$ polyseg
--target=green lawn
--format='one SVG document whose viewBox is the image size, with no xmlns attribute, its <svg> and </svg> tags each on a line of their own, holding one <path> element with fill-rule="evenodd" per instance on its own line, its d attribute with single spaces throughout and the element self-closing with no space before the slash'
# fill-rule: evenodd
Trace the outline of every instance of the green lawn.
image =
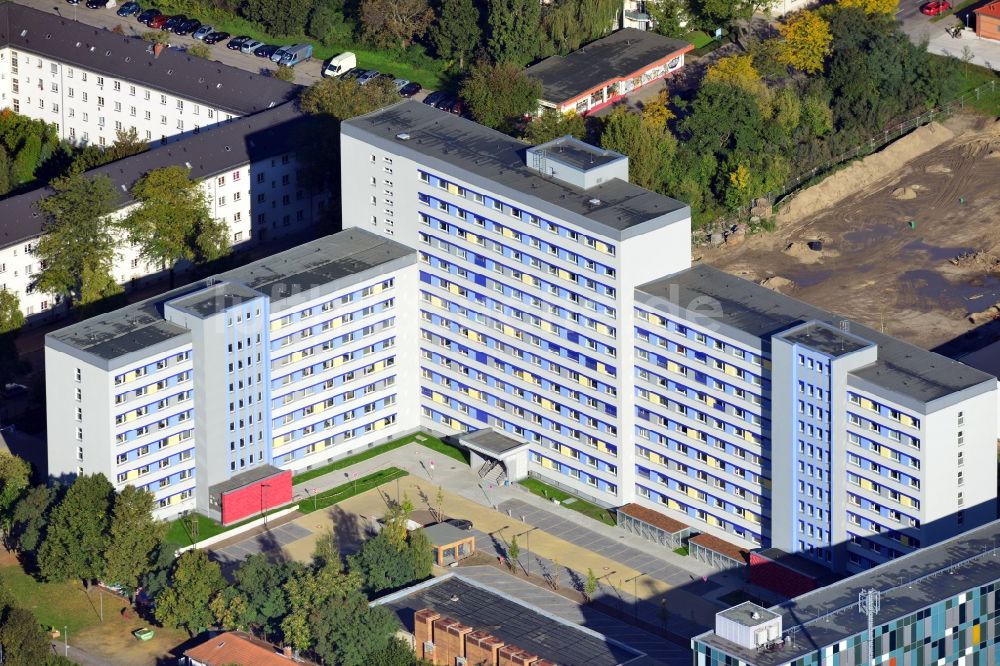
<svg viewBox="0 0 1000 666">
<path fill-rule="evenodd" d="M 300 473 L 293 476 L 293 484 L 297 485 L 310 480 L 372 458 L 414 442 L 461 462 L 469 463 L 468 454 L 458 448 L 451 446 L 428 434 L 415 433 L 387 443 L 373 447 L 362 452 L 333 462 L 318 468 Z"/>
<path fill-rule="evenodd" d="M 309 42 L 314 46 L 314 59 L 325 60 L 344 51 L 353 51 L 357 56 L 359 68 L 374 69 L 416 82 L 427 88 L 439 89 L 443 84 L 442 64 L 427 56 L 417 57 L 419 64 L 402 60 L 399 55 L 389 52 L 371 50 L 362 45 L 349 43 L 324 46 L 303 34 L 276 37 L 268 34 L 259 25 L 221 10 L 207 10 L 184 0 L 164 0 L 156 5 L 166 14 L 182 13 L 195 17 L 219 30 L 228 32 L 234 35 L 246 35 L 266 43 L 277 44 L 287 44 Z M 225 43 L 220 43 L 209 48 L 225 49 Z M 247 56 L 253 61 L 255 56 Z"/>
<path fill-rule="evenodd" d="M 686 547 L 681 546 L 673 550 L 674 553 L 685 557 L 689 555 L 689 549 Z"/>
<path fill-rule="evenodd" d="M 309 513 L 323 509 L 336 504 L 346 499 L 408 475 L 407 471 L 394 467 L 390 467 L 365 476 L 320 493 L 313 497 L 300 501 L 298 507 L 301 513 Z"/>
<path fill-rule="evenodd" d="M 225 527 L 220 523 L 199 513 L 193 513 L 176 519 L 169 524 L 165 542 L 175 544 L 179 547 L 184 547 L 240 527 L 261 517 L 259 513 L 239 522 Z M 267 515 L 286 509 L 288 505 L 267 510 Z M 197 533 L 192 533 L 192 518 L 197 519 Z"/>
<path fill-rule="evenodd" d="M 994 93 L 987 90 L 983 92 L 978 100 L 973 95 L 965 99 L 965 108 L 990 116 L 1000 115 L 1000 75 L 989 69 L 944 56 L 932 55 L 933 58 L 945 60 L 950 67 L 951 75 L 958 83 L 958 92 L 956 97 L 971 95 L 972 91 L 994 81 Z"/>
<path fill-rule="evenodd" d="M 98 599 L 96 590 L 92 591 L 92 599 L 88 597 L 81 584 L 77 582 L 51 583 L 40 582 L 24 572 L 17 563 L 0 567 L 0 579 L 13 598 L 16 604 L 32 611 L 44 627 L 55 627 L 62 631 L 64 626 L 69 628 L 70 642 L 78 632 L 99 623 Z"/>
<path fill-rule="evenodd" d="M 695 30 L 685 35 L 684 38 L 695 46 L 696 49 L 704 47 L 711 42 L 714 38 L 703 31 L 699 30 Z"/>
<path fill-rule="evenodd" d="M 534 478 L 530 478 L 518 482 L 534 494 L 550 500 L 559 500 L 562 505 L 589 517 L 609 525 L 615 525 L 616 521 L 613 512 L 582 499 L 576 497 L 569 493 L 553 487 Z M 566 499 L 573 499 L 571 503 L 565 503 Z"/>
</svg>

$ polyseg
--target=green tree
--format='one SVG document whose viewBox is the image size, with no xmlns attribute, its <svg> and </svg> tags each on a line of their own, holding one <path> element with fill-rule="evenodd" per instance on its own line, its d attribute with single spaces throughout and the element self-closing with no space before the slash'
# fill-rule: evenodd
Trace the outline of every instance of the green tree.
<svg viewBox="0 0 1000 666">
<path fill-rule="evenodd" d="M 300 33 L 306 24 L 309 14 L 313 7 L 313 2 L 309 0 L 244 0 L 239 12 L 247 19 L 261 24 L 271 33 L 277 35 L 291 35 Z"/>
<path fill-rule="evenodd" d="M 434 14 L 427 0 L 360 0 L 360 16 L 364 35 L 369 42 L 383 48 L 390 47 L 406 48 L 414 39 L 424 35 L 434 19 Z"/>
<path fill-rule="evenodd" d="M 9 529 L 13 515 L 13 509 L 16 503 L 21 499 L 28 487 L 31 474 L 31 466 L 24 459 L 6 452 L 0 452 L 0 523 L 5 531 Z"/>
<path fill-rule="evenodd" d="M 270 635 L 276 634 L 280 629 L 281 620 L 287 615 L 289 610 L 287 594 L 285 587 L 296 566 L 281 561 L 272 563 L 263 553 L 257 553 L 246 558 L 235 572 L 236 588 L 240 596 L 246 601 L 247 609 L 246 617 L 249 625 Z"/>
<path fill-rule="evenodd" d="M 141 577 L 152 569 L 155 551 L 165 536 L 165 523 L 155 520 L 152 515 L 155 504 L 154 496 L 147 490 L 127 485 L 114 498 L 105 557 L 104 580 L 111 583 L 123 585 L 132 596 L 138 587 Z"/>
<path fill-rule="evenodd" d="M 68 489 L 65 495 L 52 512 L 46 535 L 38 554 L 38 563 L 42 576 L 49 581 L 59 581 L 77 578 L 88 583 L 100 577 L 104 571 L 104 555 L 107 543 L 110 510 L 114 489 L 103 474 L 79 475 Z"/>
<path fill-rule="evenodd" d="M 564 113 L 551 109 L 545 109 L 543 113 L 527 124 L 524 139 L 529 142 L 536 145 L 544 143 L 566 135 L 572 136 L 578 139 L 583 139 L 586 135 L 586 129 L 583 117 L 572 111 Z"/>
<path fill-rule="evenodd" d="M 320 0 L 310 14 L 306 31 L 308 35 L 317 39 L 325 46 L 332 46 L 344 43 L 350 40 L 357 26 L 346 14 L 343 0 Z"/>
<path fill-rule="evenodd" d="M 583 589 L 582 591 L 585 597 L 588 602 L 592 601 L 599 585 L 599 582 L 594 572 L 590 567 L 587 571 L 587 576 L 584 582 Z"/>
<path fill-rule="evenodd" d="M 46 219 L 43 225 L 44 232 L 34 251 L 43 268 L 35 277 L 35 287 L 45 292 L 62 295 L 73 304 L 88 304 L 119 291 L 112 277 L 112 269 L 116 247 L 112 223 L 106 218 L 115 208 L 117 198 L 112 181 L 104 174 L 90 177 L 74 174 L 52 182 L 53 194 L 39 201 L 36 206 Z"/>
<path fill-rule="evenodd" d="M 34 179 L 35 170 L 39 164 L 42 146 L 41 137 L 37 134 L 33 133 L 27 136 L 23 144 L 16 154 L 13 161 L 11 169 L 11 176 L 17 184 L 22 184 L 30 182 Z"/>
<path fill-rule="evenodd" d="M 78 174 L 121 159 L 144 152 L 149 148 L 148 144 L 139 138 L 136 130 L 132 127 L 129 131 L 117 130 L 115 143 L 108 147 L 104 147 L 92 144 L 85 146 L 72 157 L 71 162 L 66 169 L 66 174 Z"/>
<path fill-rule="evenodd" d="M 355 591 L 342 598 L 329 598 L 311 614 L 310 619 L 312 626 L 323 628 L 316 634 L 315 651 L 328 663 L 343 666 L 367 666 L 374 663 L 373 657 L 388 648 L 398 628 L 398 623 L 392 612 L 382 606 L 370 606 L 364 595 Z"/>
<path fill-rule="evenodd" d="M 0 287 L 0 385 L 4 385 L 17 376 L 27 371 L 26 364 L 22 361 L 19 350 L 16 345 L 16 339 L 21 328 L 25 322 L 25 318 L 20 306 L 20 302 L 18 296 L 4 287 Z"/>
<path fill-rule="evenodd" d="M 228 586 L 215 594 L 209 604 L 209 608 L 219 628 L 226 630 L 245 630 L 249 624 L 248 618 L 251 613 L 246 599 L 232 586 Z"/>
<path fill-rule="evenodd" d="M 489 32 L 487 44 L 487 51 L 491 59 L 497 63 L 508 63 L 522 67 L 531 61 L 537 54 L 539 43 L 539 27 L 541 23 L 541 4 L 536 0 L 488 0 L 488 20 Z"/>
<path fill-rule="evenodd" d="M 860 9 L 867 14 L 880 14 L 888 16 L 892 16 L 897 12 L 899 4 L 899 0 L 839 0 L 838 6 L 845 9 L 855 8 Z"/>
<path fill-rule="evenodd" d="M 429 36 L 435 50 L 440 57 L 446 60 L 457 61 L 459 70 L 464 70 L 466 61 L 473 55 L 482 42 L 481 17 L 477 4 L 472 0 L 444 0 L 440 5 L 440 15 L 430 29 Z"/>
<path fill-rule="evenodd" d="M 206 196 L 199 183 L 191 179 L 188 168 L 178 165 L 152 170 L 141 177 L 132 188 L 132 194 L 138 204 L 122 223 L 129 242 L 137 246 L 141 257 L 164 269 L 173 269 L 180 260 L 200 262 L 213 260 L 225 255 L 229 250 L 227 229 L 223 238 L 218 237 L 217 228 L 225 224 L 211 217 Z M 203 243 L 204 238 L 210 238 L 211 242 Z"/>
<path fill-rule="evenodd" d="M 364 86 L 359 86 L 356 81 L 337 78 L 327 78 L 319 81 L 304 91 L 300 99 L 300 106 L 306 113 L 331 116 L 339 120 L 346 120 L 375 110 L 399 101 L 399 95 L 392 83 L 382 80 L 374 81 Z"/>
<path fill-rule="evenodd" d="M 538 107 L 538 101 L 542 94 L 542 86 L 540 82 L 527 76 L 521 67 L 510 62 L 491 64 L 483 62 L 473 66 L 470 75 L 463 84 L 461 94 L 477 121 L 489 127 L 510 133 L 525 115 L 535 111 Z"/>
<path fill-rule="evenodd" d="M 510 562 L 509 561 L 510 568 L 513 573 L 516 573 L 519 561 L 520 547 L 516 536 L 513 535 L 507 549 Z"/>
<path fill-rule="evenodd" d="M 691 13 L 701 27 L 708 29 L 714 29 L 718 27 L 726 27 L 736 20 L 745 20 L 750 18 L 755 11 L 766 9 L 772 4 L 773 0 L 688 0 Z"/>
<path fill-rule="evenodd" d="M 9 532 L 9 538 L 12 544 L 21 554 L 23 558 L 28 558 L 33 562 L 35 553 L 43 542 L 49 522 L 51 510 L 59 498 L 58 488 L 44 485 L 32 486 L 19 501 L 13 507 Z"/>
<path fill-rule="evenodd" d="M 271 70 L 271 76 L 279 80 L 287 82 L 293 82 L 295 77 L 294 69 L 293 68 L 283 64 L 279 64 L 274 70 Z"/>
<path fill-rule="evenodd" d="M 662 35 L 677 39 L 683 38 L 687 32 L 687 28 L 685 24 L 686 10 L 685 6 L 681 0 L 655 0 L 646 4 L 647 11 L 652 19 L 656 22 L 655 31 Z"/>
<path fill-rule="evenodd" d="M 12 168 L 11 160 L 7 151 L 3 146 L 0 146 L 0 196 L 7 195 L 14 187 L 11 174 Z"/>
<path fill-rule="evenodd" d="M 359 552 L 349 559 L 351 571 L 359 573 L 364 581 L 365 588 L 372 593 L 376 593 L 400 588 L 416 580 L 423 579 L 430 575 L 432 558 L 430 544 L 423 532 L 419 530 L 414 531 L 401 543 L 397 542 L 393 536 L 393 530 L 387 526 L 379 535 L 366 541 Z"/>
<path fill-rule="evenodd" d="M 48 638 L 45 634 L 36 616 L 30 610 L 16 607 L 7 607 L 3 611 L 0 621 L 0 643 L 3 647 L 4 666 L 35 666 L 46 663 L 47 656 L 51 650 Z"/>
<path fill-rule="evenodd" d="M 623 105 L 615 108 L 605 120 L 600 142 L 602 147 L 627 155 L 629 159 L 629 174 L 631 182 L 648 189 L 657 190 L 661 188 L 666 170 L 676 149 L 676 141 L 659 114 L 645 118 L 629 111 Z"/>
<path fill-rule="evenodd" d="M 195 549 L 184 552 L 176 561 L 170 576 L 170 585 L 156 597 L 155 618 L 165 626 L 185 629 L 192 637 L 212 624 L 213 618 L 210 603 L 214 596 L 226 586 L 218 563 L 210 560 L 203 550 Z"/>
<path fill-rule="evenodd" d="M 294 570 L 285 586 L 290 610 L 282 620 L 281 627 L 285 642 L 299 650 L 310 650 L 315 640 L 314 626 L 312 619 L 314 613 L 331 599 L 341 599 L 352 593 L 357 593 L 362 585 L 362 577 L 356 570 L 343 574 L 341 564 L 331 558 L 323 561 L 314 560 L 311 566 Z"/>
<path fill-rule="evenodd" d="M 618 15 L 622 8 L 622 2 L 615 0 L 564 0 L 560 2 L 543 3 L 541 39 L 539 40 L 537 56 L 542 57 L 554 54 L 564 54 L 578 49 L 582 45 L 610 33 L 618 20 Z"/>
</svg>

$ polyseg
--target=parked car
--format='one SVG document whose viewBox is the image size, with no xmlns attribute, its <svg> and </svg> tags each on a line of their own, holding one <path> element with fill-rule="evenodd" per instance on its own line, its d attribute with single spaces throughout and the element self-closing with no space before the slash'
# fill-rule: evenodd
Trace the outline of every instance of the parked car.
<svg viewBox="0 0 1000 666">
<path fill-rule="evenodd" d="M 313 46 L 310 44 L 296 44 L 286 48 L 277 62 L 281 65 L 292 67 L 300 63 L 310 59 L 313 53 Z M 271 59 L 274 60 L 274 55 Z"/>
<path fill-rule="evenodd" d="M 202 25 L 200 21 L 196 19 L 190 19 L 179 24 L 174 28 L 173 32 L 178 35 L 187 35 L 200 28 Z"/>
<path fill-rule="evenodd" d="M 447 109 L 450 113 L 461 116 L 465 115 L 466 108 L 463 101 L 460 99 L 456 99 Z"/>
<path fill-rule="evenodd" d="M 254 50 L 254 56 L 270 59 L 271 57 L 280 47 L 279 45 L 263 45 Z"/>
<path fill-rule="evenodd" d="M 343 74 L 341 78 L 345 80 L 356 80 L 367 71 L 363 68 L 355 67 Z"/>
<path fill-rule="evenodd" d="M 946 0 L 933 0 L 921 6 L 920 11 L 924 14 L 930 16 L 935 16 L 951 9 L 952 5 Z"/>
<path fill-rule="evenodd" d="M 168 15 L 160 14 L 151 19 L 147 24 L 150 28 L 155 29 L 163 29 L 166 24 L 172 17 Z"/>
<path fill-rule="evenodd" d="M 397 91 L 403 90 L 401 89 L 410 83 L 409 80 L 404 79 L 400 78 L 395 78 L 392 82 Z"/>
<path fill-rule="evenodd" d="M 279 62 L 284 54 L 288 49 L 290 45 L 281 46 L 271 55 L 270 60 L 275 63 Z"/>
<path fill-rule="evenodd" d="M 192 37 L 197 40 L 201 40 L 213 32 L 214 32 L 214 28 L 209 25 L 203 25 L 192 33 Z"/>
<path fill-rule="evenodd" d="M 376 70 L 369 70 L 364 73 L 358 77 L 357 81 L 359 85 L 365 85 L 379 76 L 380 72 Z"/>
<path fill-rule="evenodd" d="M 441 97 L 433 106 L 441 110 L 448 111 L 451 107 L 457 100 L 454 96 L 447 93 Z"/>
<path fill-rule="evenodd" d="M 219 42 L 227 39 L 231 36 L 230 33 L 222 31 L 216 31 L 218 32 L 213 32 L 202 39 L 205 44 L 215 44 Z"/>
<path fill-rule="evenodd" d="M 400 88 L 399 92 L 402 97 L 409 98 L 420 92 L 422 88 L 421 84 L 414 82 L 410 82 Z"/>
<path fill-rule="evenodd" d="M 451 525 L 459 529 L 464 531 L 468 531 L 472 529 L 473 525 L 472 521 L 465 519 L 450 518 L 444 521 L 445 524 Z"/>
<path fill-rule="evenodd" d="M 238 36 L 231 39 L 227 44 L 227 48 L 232 50 L 236 50 L 240 49 L 245 42 L 252 38 L 248 36 Z"/>
<path fill-rule="evenodd" d="M 79 0 L 66 0 L 68 4 L 74 5 L 79 4 Z"/>
<path fill-rule="evenodd" d="M 105 8 L 108 4 L 110 0 L 87 0 L 86 6 L 91 9 L 98 9 Z"/>
<path fill-rule="evenodd" d="M 159 10 L 154 8 L 150 8 L 141 12 L 137 17 L 137 21 L 144 24 L 149 25 L 152 20 L 158 16 L 162 15 L 162 12 Z"/>
<path fill-rule="evenodd" d="M 440 102 L 447 97 L 447 94 L 441 91 L 432 91 L 423 101 L 423 103 L 434 107 Z"/>
<path fill-rule="evenodd" d="M 357 61 L 355 54 L 351 52 L 345 52 L 331 58 L 322 71 L 321 75 L 328 78 L 342 76 L 352 69 L 356 67 Z"/>
<path fill-rule="evenodd" d="M 240 48 L 241 53 L 247 54 L 251 54 L 258 48 L 264 45 L 264 43 L 258 40 L 251 39 L 245 42 Z"/>
<path fill-rule="evenodd" d="M 116 12 L 118 16 L 125 17 L 130 17 L 134 15 L 138 15 L 142 10 L 139 4 L 135 2 L 126 2 Z"/>
<path fill-rule="evenodd" d="M 173 31 L 176 27 L 188 20 L 188 17 L 182 14 L 171 17 L 165 22 L 161 28 L 161 30 L 169 31 Z"/>
</svg>

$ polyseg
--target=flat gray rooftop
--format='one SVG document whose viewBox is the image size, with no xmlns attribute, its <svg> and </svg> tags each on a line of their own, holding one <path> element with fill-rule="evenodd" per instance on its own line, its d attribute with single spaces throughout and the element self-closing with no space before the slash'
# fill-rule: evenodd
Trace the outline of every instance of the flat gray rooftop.
<svg viewBox="0 0 1000 666">
<path fill-rule="evenodd" d="M 972 589 L 1000 580 L 1000 520 L 920 550 L 834 584 L 806 594 L 770 609 L 782 615 L 783 629 L 786 635 L 791 631 L 793 641 L 790 646 L 768 651 L 742 648 L 708 631 L 694 639 L 755 666 L 778 666 L 867 630 L 867 618 L 856 609 L 860 590 L 873 588 L 881 591 L 881 608 L 875 622 L 879 625 L 921 610 L 933 604 Z"/>
<path fill-rule="evenodd" d="M 260 293 L 236 283 L 226 282 L 214 285 L 208 289 L 186 298 L 182 298 L 172 302 L 172 307 L 189 312 L 201 318 L 217 314 L 242 303 L 248 302 L 261 297 Z"/>
<path fill-rule="evenodd" d="M 203 293 L 206 288 L 217 283 L 230 283 L 226 288 L 234 298 L 238 292 L 244 298 L 252 294 L 271 296 L 272 307 L 286 299 L 311 298 L 310 290 L 399 259 L 410 258 L 415 260 L 415 250 L 361 229 L 349 229 L 304 244 L 207 279 L 175 289 L 152 298 L 66 327 L 50 333 L 45 337 L 109 360 L 149 347 L 171 337 L 189 334 L 186 329 L 163 320 L 163 305 L 168 301 L 190 297 L 180 303 L 186 307 L 198 308 L 209 314 L 223 303 L 214 292 Z"/>
<path fill-rule="evenodd" d="M 565 56 L 552 56 L 526 69 L 527 75 L 540 81 L 544 88 L 543 99 L 555 103 L 566 102 L 610 81 L 622 78 L 646 69 L 658 60 L 693 49 L 693 45 L 683 41 L 662 36 L 654 32 L 625 28 L 588 44 Z"/>
<path fill-rule="evenodd" d="M 815 320 L 837 327 L 846 319 L 704 264 L 699 264 L 691 268 L 637 287 L 637 299 L 648 306 L 675 312 L 687 310 L 704 326 L 715 327 L 733 338 L 755 344 L 793 326 Z M 996 380 L 993 376 L 861 325 L 850 322 L 850 334 L 879 345 L 878 362 L 850 374 L 880 387 L 925 403 L 971 387 Z"/>
<path fill-rule="evenodd" d="M 446 523 L 436 523 L 422 528 L 429 541 L 435 546 L 441 546 L 448 545 L 474 537 L 473 533 L 461 530 L 453 525 Z"/>
<path fill-rule="evenodd" d="M 639 658 L 645 654 L 613 641 L 597 633 L 543 612 L 529 605 L 520 603 L 504 593 L 455 575 L 446 575 L 419 586 L 383 598 L 374 602 L 393 611 L 407 631 L 414 633 L 414 614 L 421 609 L 428 608 L 463 624 L 496 636 L 509 645 L 514 645 L 564 666 L 617 666 Z"/>
<path fill-rule="evenodd" d="M 588 189 L 583 189 L 544 175 L 526 165 L 525 155 L 529 145 L 477 123 L 415 101 L 407 100 L 381 110 L 346 121 L 341 126 L 342 134 L 372 143 L 384 149 L 487 189 L 516 203 L 537 209 L 541 213 L 569 219 L 576 216 L 610 237 L 621 238 L 623 232 L 637 225 L 671 214 L 665 223 L 688 219 L 689 209 L 684 203 L 647 190 L 619 179 L 611 179 Z M 397 138 L 400 134 L 409 135 L 408 139 Z"/>
<path fill-rule="evenodd" d="M 37 54 L 63 63 L 122 80 L 139 84 L 239 115 L 249 115 L 293 99 L 299 87 L 276 79 L 226 65 L 214 60 L 195 57 L 173 49 L 166 49 L 157 57 L 153 55 L 150 43 L 137 37 L 129 37 L 54 14 L 11 2 L 0 4 L 0 46 L 9 46 L 17 51 Z"/>
<path fill-rule="evenodd" d="M 777 613 L 763 608 L 751 602 L 748 601 L 720 612 L 719 614 L 728 619 L 744 626 L 753 627 L 778 617 Z M 758 617 L 754 617 L 755 613 Z"/>
<path fill-rule="evenodd" d="M 483 452 L 497 456 L 501 456 L 507 452 L 527 446 L 527 442 L 515 439 L 503 433 L 490 428 L 485 428 L 470 433 L 461 435 L 459 439 L 459 443 Z"/>
<path fill-rule="evenodd" d="M 209 492 L 211 497 L 221 504 L 221 496 L 227 493 L 275 476 L 282 473 L 284 471 L 270 464 L 264 464 L 233 476 L 227 480 L 209 487 Z"/>
<path fill-rule="evenodd" d="M 791 343 L 803 346 L 834 358 L 852 353 L 871 346 L 871 343 L 858 339 L 828 325 L 817 322 L 812 322 L 791 331 L 780 334 L 781 338 Z"/>
<path fill-rule="evenodd" d="M 544 151 L 548 159 L 571 165 L 581 170 L 601 166 L 622 159 L 623 155 L 619 153 L 597 147 L 570 136 L 564 136 L 534 147 L 531 152 Z"/>
</svg>

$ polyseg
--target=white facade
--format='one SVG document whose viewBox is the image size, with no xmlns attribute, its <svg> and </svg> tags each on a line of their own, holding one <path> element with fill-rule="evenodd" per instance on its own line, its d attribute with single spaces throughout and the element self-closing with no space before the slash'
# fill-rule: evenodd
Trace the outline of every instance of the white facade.
<svg viewBox="0 0 1000 666">
<path fill-rule="evenodd" d="M 193 509 L 211 512 L 209 487 L 263 464 L 296 470 L 318 465 L 418 426 L 417 403 L 399 398 L 418 394 L 416 357 L 416 268 L 412 252 L 356 231 L 328 237 L 208 280 L 50 334 L 46 340 L 46 364 L 50 474 L 56 477 L 102 472 L 120 490 L 126 483 L 150 489 L 159 504 L 158 516 L 169 517 Z M 358 269 L 327 282 L 305 286 L 301 277 L 326 264 L 338 272 L 345 263 Z M 358 256 L 373 257 L 367 267 L 357 267 Z"/>
</svg>

